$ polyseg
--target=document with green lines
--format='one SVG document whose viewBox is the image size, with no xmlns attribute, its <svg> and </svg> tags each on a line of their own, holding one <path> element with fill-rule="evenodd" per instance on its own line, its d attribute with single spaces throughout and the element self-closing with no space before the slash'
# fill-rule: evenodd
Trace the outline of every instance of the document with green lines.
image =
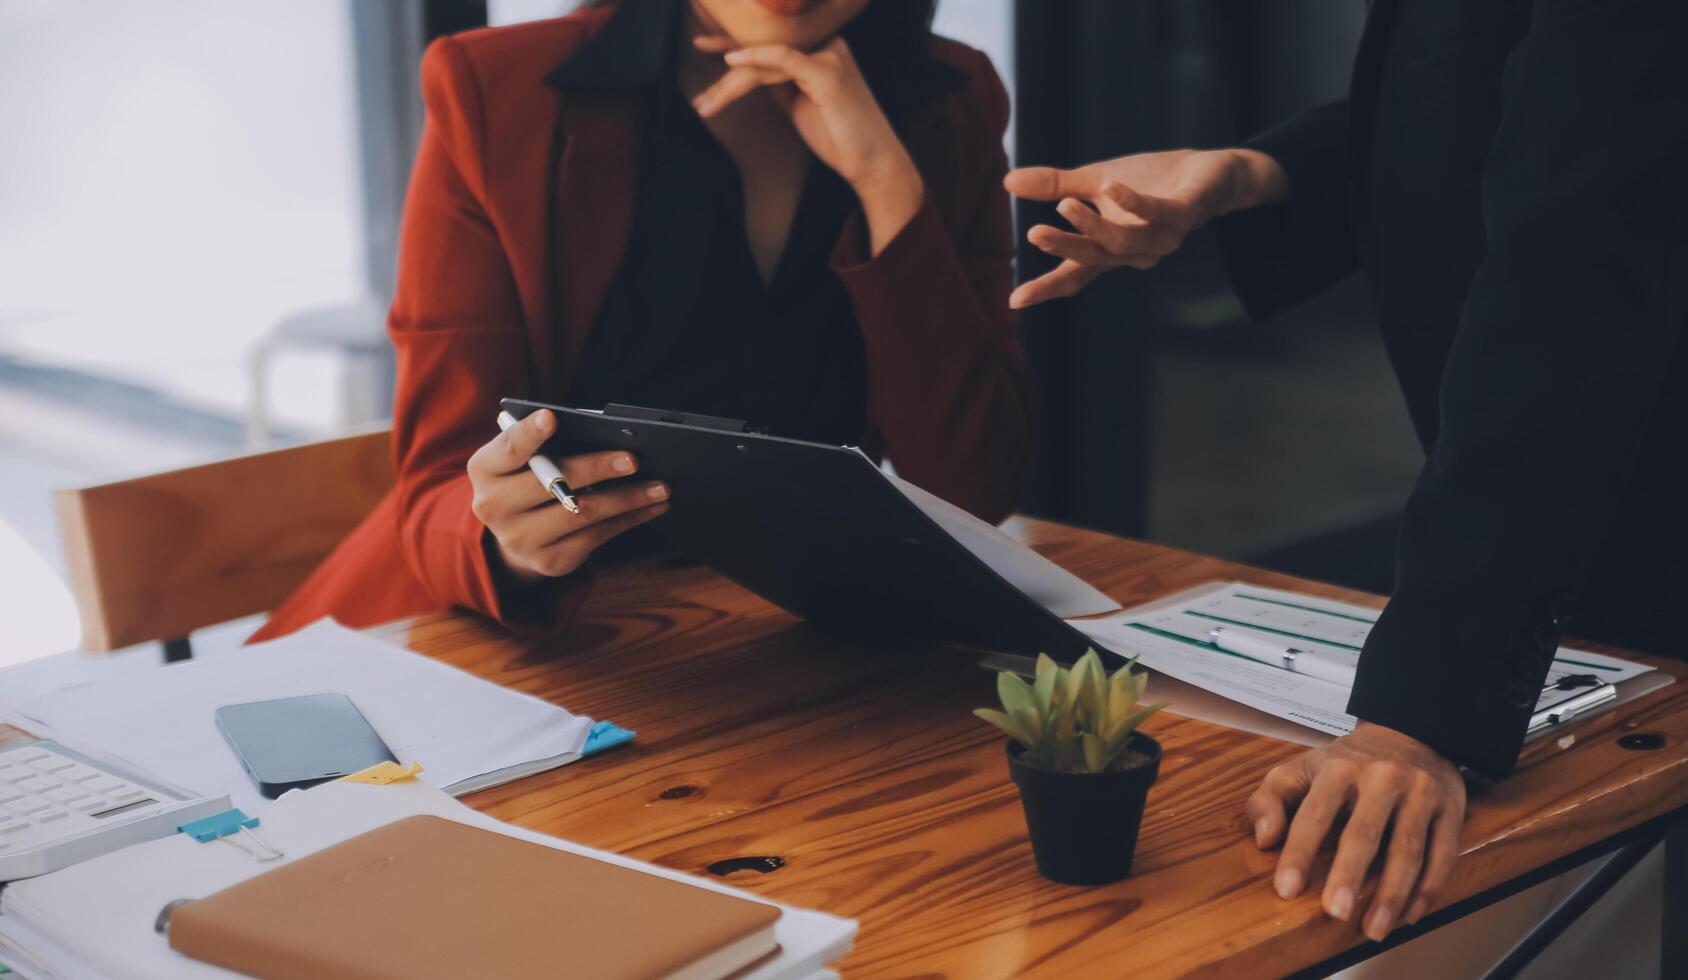
<svg viewBox="0 0 1688 980">
<path fill-rule="evenodd" d="M 1137 656 L 1149 668 L 1266 713 L 1335 736 L 1351 731 L 1356 720 L 1346 712 L 1350 686 L 1297 671 L 1291 664 L 1297 655 L 1331 665 L 1352 667 L 1378 614 L 1376 609 L 1233 582 L 1218 581 L 1139 607 L 1092 619 L 1068 619 L 1068 623 L 1105 648 L 1126 656 Z M 1556 653 L 1538 709 L 1564 701 L 1570 689 L 1558 684 L 1619 684 L 1652 671 L 1650 666 L 1590 652 L 1562 648 Z M 1287 663 L 1266 662 L 1258 655 L 1233 652 L 1248 648 L 1218 638 L 1227 634 L 1248 639 L 1264 649 L 1279 649 Z"/>
</svg>

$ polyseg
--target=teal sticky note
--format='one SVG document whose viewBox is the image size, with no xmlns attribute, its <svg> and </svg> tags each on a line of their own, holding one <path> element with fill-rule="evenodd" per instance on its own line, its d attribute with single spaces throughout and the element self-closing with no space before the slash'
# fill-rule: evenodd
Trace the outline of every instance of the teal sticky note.
<svg viewBox="0 0 1688 980">
<path fill-rule="evenodd" d="M 606 721 L 599 721 L 593 725 L 582 751 L 582 757 L 590 756 L 631 741 L 636 737 L 636 733 Z"/>
</svg>

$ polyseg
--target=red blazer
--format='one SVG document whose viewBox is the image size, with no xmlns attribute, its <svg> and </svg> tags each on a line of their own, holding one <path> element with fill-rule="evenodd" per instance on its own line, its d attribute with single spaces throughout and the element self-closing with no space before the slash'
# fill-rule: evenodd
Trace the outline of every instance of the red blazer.
<svg viewBox="0 0 1688 980">
<path fill-rule="evenodd" d="M 280 636 L 328 614 L 357 628 L 455 605 L 475 610 L 526 633 L 558 629 L 589 588 L 589 574 L 558 581 L 556 600 L 540 610 L 503 609 L 482 526 L 470 510 L 469 456 L 497 432 L 495 417 L 501 397 L 523 397 L 566 404 L 572 375 L 627 242 L 634 203 L 641 119 L 638 96 L 614 91 L 558 92 L 545 77 L 605 23 L 609 10 L 599 7 L 541 23 L 474 31 L 434 42 L 422 61 L 422 86 L 427 116 L 402 223 L 397 292 L 388 323 L 399 369 L 393 421 L 398 483 L 384 500 L 253 638 Z M 925 207 L 879 256 L 863 262 L 858 220 L 848 221 L 832 260 L 851 297 L 865 340 L 871 430 L 863 444 L 879 446 L 905 478 L 992 521 L 1005 517 L 1018 499 L 1029 455 L 1030 395 L 1014 317 L 1007 308 L 1014 252 L 1002 140 L 1008 113 L 1007 94 L 985 55 L 939 38 L 933 54 L 969 77 L 968 85 L 908 111 L 899 129 L 928 186 Z"/>
</svg>

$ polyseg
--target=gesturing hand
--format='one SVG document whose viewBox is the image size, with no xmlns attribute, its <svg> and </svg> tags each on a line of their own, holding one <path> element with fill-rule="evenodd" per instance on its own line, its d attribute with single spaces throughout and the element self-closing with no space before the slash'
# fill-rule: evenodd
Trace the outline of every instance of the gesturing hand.
<svg viewBox="0 0 1688 980">
<path fill-rule="evenodd" d="M 1270 157 L 1253 150 L 1230 149 L 1206 151 L 1182 150 L 1136 154 L 1068 170 L 1045 167 L 1020 168 L 1006 175 L 1005 188 L 1016 196 L 1039 201 L 1059 201 L 1057 212 L 1074 226 L 1075 233 L 1040 224 L 1028 230 L 1028 240 L 1040 249 L 1064 260 L 1056 269 L 1017 288 L 1010 296 L 1010 307 L 1019 308 L 1075 294 L 1104 272 L 1121 267 L 1148 269 L 1182 245 L 1187 235 L 1216 216 L 1280 199 L 1286 191 L 1283 172 Z"/>
<path fill-rule="evenodd" d="M 1368 938 L 1383 940 L 1398 921 L 1417 922 L 1445 887 L 1455 861 L 1466 802 L 1465 785 L 1454 765 L 1424 744 L 1391 729 L 1363 722 L 1351 733 L 1271 770 L 1246 805 L 1259 848 L 1266 849 L 1283 842 L 1273 885 L 1283 899 L 1299 894 L 1307 882 L 1313 857 L 1345 808 L 1349 813 L 1323 893 L 1322 904 L 1328 915 L 1347 922 L 1358 910 L 1358 896 L 1365 877 L 1387 834 L 1387 855 L 1378 888 L 1362 924 Z M 1286 816 L 1293 809 L 1293 824 Z"/>
<path fill-rule="evenodd" d="M 708 34 L 693 41 L 700 51 L 723 54 L 729 69 L 692 101 L 697 112 L 707 120 L 754 92 L 765 90 L 790 119 L 798 134 L 814 155 L 848 182 L 863 204 L 877 254 L 918 211 L 924 198 L 924 186 L 914 162 L 873 95 L 846 42 L 838 36 L 810 54 L 780 44 L 741 48 L 729 37 Z"/>
<path fill-rule="evenodd" d="M 657 481 L 626 485 L 581 495 L 578 516 L 560 505 L 527 467 L 527 462 L 556 428 L 553 413 L 541 409 L 486 443 L 472 455 L 466 467 L 474 492 L 471 509 L 493 535 L 505 566 L 524 582 L 563 576 L 579 568 L 596 548 L 612 538 L 667 511 L 668 488 Z M 562 457 L 557 462 L 566 482 L 576 491 L 633 474 L 638 466 L 634 456 L 617 451 Z"/>
</svg>

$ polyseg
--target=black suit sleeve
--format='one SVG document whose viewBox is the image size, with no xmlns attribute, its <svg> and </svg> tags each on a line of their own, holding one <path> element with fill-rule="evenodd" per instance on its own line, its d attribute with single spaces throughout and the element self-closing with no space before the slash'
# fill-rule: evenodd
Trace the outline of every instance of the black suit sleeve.
<svg viewBox="0 0 1688 980">
<path fill-rule="evenodd" d="M 1482 186 L 1486 253 L 1470 288 L 1442 381 L 1439 434 L 1406 510 L 1395 594 L 1365 647 L 1349 709 L 1356 716 L 1397 729 L 1491 778 L 1510 774 L 1559 636 L 1559 609 L 1580 587 L 1627 487 L 1688 313 L 1688 226 L 1683 167 L 1688 157 L 1688 33 L 1682 0 L 1536 0 L 1528 36 L 1513 52 L 1505 73 L 1503 117 L 1490 149 Z"/>
<path fill-rule="evenodd" d="M 1270 155 L 1286 173 L 1289 198 L 1282 204 L 1236 212 L 1217 221 L 1222 257 L 1234 288 L 1250 317 L 1262 321 L 1313 296 L 1356 271 L 1358 262 L 1347 191 L 1348 104 L 1343 100 L 1315 108 L 1246 142 L 1245 146 Z"/>
</svg>

